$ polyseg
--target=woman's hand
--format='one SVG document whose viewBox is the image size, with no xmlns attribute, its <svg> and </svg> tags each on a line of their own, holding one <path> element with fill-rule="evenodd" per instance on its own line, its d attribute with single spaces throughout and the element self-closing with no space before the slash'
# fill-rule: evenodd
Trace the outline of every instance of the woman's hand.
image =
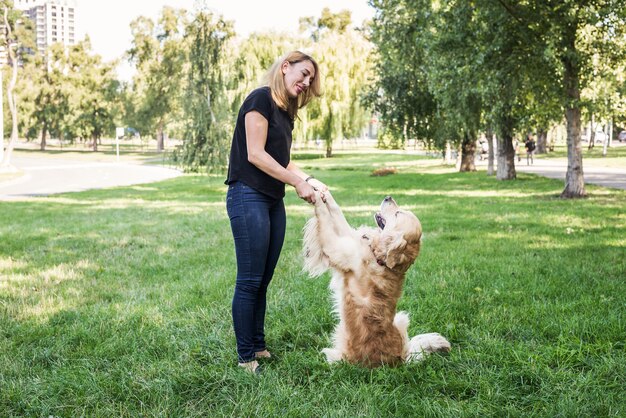
<svg viewBox="0 0 626 418">
<path fill-rule="evenodd" d="M 308 182 L 303 180 L 298 183 L 295 187 L 298 197 L 306 201 L 311 204 L 314 204 L 316 200 L 316 194 L 315 190 L 312 185 Z"/>
</svg>

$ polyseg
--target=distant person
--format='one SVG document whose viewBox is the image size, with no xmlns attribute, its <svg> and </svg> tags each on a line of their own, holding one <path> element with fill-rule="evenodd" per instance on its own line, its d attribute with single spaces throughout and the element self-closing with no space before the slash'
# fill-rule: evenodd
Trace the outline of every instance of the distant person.
<svg viewBox="0 0 626 418">
<path fill-rule="evenodd" d="M 536 146 L 534 141 L 531 135 L 528 135 L 526 140 L 525 145 L 527 156 L 527 165 L 530 165 L 534 163 L 533 158 L 533 154 L 535 150 Z"/>
<path fill-rule="evenodd" d="M 235 290 L 232 302 L 232 313 L 239 365 L 248 371 L 258 373 L 260 369 L 257 359 L 272 357 L 265 343 L 264 324 L 266 309 L 266 293 L 282 249 L 286 226 L 286 218 L 284 202 L 285 184 L 293 186 L 299 198 L 309 203 L 315 203 L 315 190 L 327 191 L 327 186 L 301 170 L 290 159 L 293 129 L 298 110 L 320 95 L 320 76 L 317 63 L 310 56 L 294 50 L 275 63 L 268 72 L 266 85 L 252 91 L 244 101 L 239 110 L 232 142 L 227 179 L 228 188 L 226 205 L 234 239 L 237 267 Z"/>
</svg>

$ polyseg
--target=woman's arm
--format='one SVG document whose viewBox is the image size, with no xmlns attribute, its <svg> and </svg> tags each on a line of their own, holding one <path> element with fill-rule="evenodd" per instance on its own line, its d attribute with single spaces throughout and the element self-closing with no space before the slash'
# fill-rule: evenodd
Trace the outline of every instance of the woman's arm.
<svg viewBox="0 0 626 418">
<path fill-rule="evenodd" d="M 298 196 L 310 203 L 315 203 L 315 193 L 313 187 L 305 181 L 306 175 L 301 177 L 304 173 L 300 170 L 296 172 L 287 169 L 283 167 L 270 155 L 265 150 L 266 141 L 268 129 L 268 121 L 259 112 L 251 111 L 245 115 L 245 125 L 247 144 L 248 161 L 255 166 L 272 177 L 296 188 Z"/>
<path fill-rule="evenodd" d="M 287 170 L 288 170 L 294 173 L 306 181 L 307 178 L 310 179 L 307 181 L 316 191 L 324 192 L 328 190 L 328 188 L 325 184 L 309 175 L 301 170 L 292 160 L 287 166 Z"/>
</svg>

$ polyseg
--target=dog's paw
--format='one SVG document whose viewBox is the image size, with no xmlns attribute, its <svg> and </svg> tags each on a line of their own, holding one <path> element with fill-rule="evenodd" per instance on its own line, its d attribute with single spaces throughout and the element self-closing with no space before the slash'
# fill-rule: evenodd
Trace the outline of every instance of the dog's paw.
<svg viewBox="0 0 626 418">
<path fill-rule="evenodd" d="M 449 341 L 438 333 L 429 333 L 427 334 L 421 334 L 412 338 L 409 343 L 409 355 L 412 360 L 421 360 L 424 355 L 437 352 L 448 352 L 452 349 Z"/>
<path fill-rule="evenodd" d="M 326 348 L 322 350 L 322 352 L 326 357 L 327 362 L 329 363 L 333 363 L 341 361 L 343 359 L 340 351 L 336 349 L 332 348 Z"/>
</svg>

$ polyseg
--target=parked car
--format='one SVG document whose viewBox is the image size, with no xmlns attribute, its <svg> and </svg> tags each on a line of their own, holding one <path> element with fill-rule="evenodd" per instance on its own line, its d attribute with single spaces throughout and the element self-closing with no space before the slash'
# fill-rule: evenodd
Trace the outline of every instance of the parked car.
<svg viewBox="0 0 626 418">
<path fill-rule="evenodd" d="M 626 142 L 626 130 L 622 131 L 618 134 L 617 140 L 621 142 Z"/>
</svg>

